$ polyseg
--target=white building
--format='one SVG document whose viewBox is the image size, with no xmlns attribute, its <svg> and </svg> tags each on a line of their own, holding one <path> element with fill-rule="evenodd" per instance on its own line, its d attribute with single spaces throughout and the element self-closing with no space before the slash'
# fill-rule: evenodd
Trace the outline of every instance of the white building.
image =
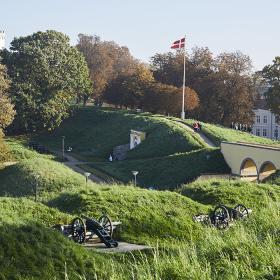
<svg viewBox="0 0 280 280">
<path fill-rule="evenodd" d="M 252 129 L 252 133 L 257 136 L 273 139 L 278 140 L 280 139 L 280 118 L 274 114 L 269 110 L 261 109 L 256 109 L 255 111 L 254 109 L 255 116 L 254 125 L 253 123 Z"/>
<path fill-rule="evenodd" d="M 4 49 L 5 47 L 5 32 L 0 30 L 0 50 Z"/>
</svg>

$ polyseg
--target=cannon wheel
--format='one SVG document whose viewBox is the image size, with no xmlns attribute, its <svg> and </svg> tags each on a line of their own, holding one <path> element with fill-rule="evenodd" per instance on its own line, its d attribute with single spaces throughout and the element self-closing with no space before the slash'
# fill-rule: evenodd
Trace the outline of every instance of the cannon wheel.
<svg viewBox="0 0 280 280">
<path fill-rule="evenodd" d="M 113 232 L 113 228 L 111 220 L 107 215 L 102 215 L 99 219 L 98 221 L 101 225 L 112 238 Z"/>
<path fill-rule="evenodd" d="M 84 222 L 81 218 L 77 217 L 72 221 L 71 226 L 72 224 L 72 237 L 74 241 L 80 244 L 84 243 L 86 235 L 86 226 Z"/>
<path fill-rule="evenodd" d="M 219 229 L 224 229 L 228 227 L 229 225 L 229 221 L 230 217 L 227 208 L 223 205 L 218 205 L 214 210 L 213 216 L 213 220 L 214 226 L 215 226 Z"/>
<path fill-rule="evenodd" d="M 248 218 L 249 214 L 249 212 L 247 208 L 242 204 L 238 204 L 234 209 L 236 210 L 237 214 L 237 219 L 244 219 Z"/>
</svg>

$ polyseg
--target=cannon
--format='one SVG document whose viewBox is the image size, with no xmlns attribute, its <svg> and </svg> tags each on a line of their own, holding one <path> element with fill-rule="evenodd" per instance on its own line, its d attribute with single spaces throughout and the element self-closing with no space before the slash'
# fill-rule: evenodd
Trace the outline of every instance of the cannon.
<svg viewBox="0 0 280 280">
<path fill-rule="evenodd" d="M 230 226 L 231 223 L 235 220 L 240 220 L 248 218 L 250 213 L 253 211 L 242 204 L 237 205 L 233 208 L 220 204 L 214 209 L 210 215 L 203 214 L 199 214 L 192 217 L 195 222 L 201 222 L 205 224 L 212 225 L 219 229 L 224 229 Z"/>
<path fill-rule="evenodd" d="M 81 217 L 77 217 L 72 220 L 71 224 L 67 225 L 56 225 L 52 227 L 57 229 L 70 239 L 77 243 L 82 244 L 91 241 L 95 238 L 98 237 L 101 242 L 105 244 L 108 248 L 113 247 L 118 247 L 118 242 L 112 238 L 114 228 L 121 223 L 119 222 L 112 222 L 110 218 L 106 215 L 102 215 L 98 220 L 88 217 L 82 214 Z"/>
</svg>

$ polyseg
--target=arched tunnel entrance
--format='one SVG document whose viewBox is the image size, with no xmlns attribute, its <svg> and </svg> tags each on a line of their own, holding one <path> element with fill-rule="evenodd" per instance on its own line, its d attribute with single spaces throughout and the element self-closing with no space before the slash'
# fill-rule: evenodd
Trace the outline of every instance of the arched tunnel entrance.
<svg viewBox="0 0 280 280">
<path fill-rule="evenodd" d="M 259 174 L 259 181 L 262 181 L 273 174 L 274 173 L 276 172 L 276 168 L 274 164 L 270 162 L 267 162 L 263 163 L 260 169 Z"/>
<path fill-rule="evenodd" d="M 240 175 L 242 180 L 251 181 L 258 181 L 258 172 L 257 167 L 255 163 L 252 159 L 248 158 L 242 162 L 240 169 Z"/>
</svg>

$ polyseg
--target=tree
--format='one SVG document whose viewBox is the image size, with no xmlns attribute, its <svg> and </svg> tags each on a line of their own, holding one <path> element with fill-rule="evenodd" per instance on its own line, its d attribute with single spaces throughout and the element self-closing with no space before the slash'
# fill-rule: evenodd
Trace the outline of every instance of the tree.
<svg viewBox="0 0 280 280">
<path fill-rule="evenodd" d="M 188 87 L 186 87 L 185 94 L 185 108 L 187 112 L 187 113 L 192 111 L 198 107 L 199 105 L 199 99 L 198 95 L 195 90 L 192 89 Z"/>
<path fill-rule="evenodd" d="M 83 98 L 85 100 L 92 90 L 88 69 L 84 58 L 75 47 L 70 46 L 70 41 L 68 37 L 62 33 L 50 30 L 52 31 L 38 32 L 25 37 L 15 38 L 11 43 L 10 51 L 5 50 L 2 52 L 3 62 L 7 67 L 8 73 L 12 80 L 10 91 L 10 96 L 17 112 L 14 127 L 18 130 L 36 130 L 45 128 L 52 129 L 60 125 L 61 121 L 69 115 L 71 103 L 75 99 Z"/>
<path fill-rule="evenodd" d="M 227 125 L 234 121 L 250 123 L 253 117 L 252 108 L 253 109 L 251 71 L 252 67 L 250 58 L 240 52 L 228 53 L 224 53 L 215 58 L 208 48 L 194 48 L 191 53 L 186 55 L 186 86 L 193 89 L 197 94 L 199 101 L 199 105 L 192 112 L 192 116 L 203 120 Z M 183 63 L 183 53 L 179 51 L 175 53 L 157 54 L 151 58 L 151 66 L 155 79 L 160 82 L 178 87 L 182 87 Z"/>
<path fill-rule="evenodd" d="M 77 47 L 83 54 L 89 68 L 90 73 L 90 77 L 92 81 L 94 88 L 93 93 L 93 97 L 98 100 L 102 99 L 103 92 L 108 84 L 112 81 L 116 79 L 120 76 L 122 77 L 132 75 L 135 70 L 138 63 L 131 55 L 127 47 L 117 45 L 115 42 L 101 41 L 98 36 L 87 35 L 83 34 L 78 35 L 79 40 L 77 46 Z"/>
<path fill-rule="evenodd" d="M 109 83 L 104 92 L 104 96 L 103 97 L 106 102 L 117 105 L 127 107 L 133 108 L 137 108 L 142 107 L 143 99 L 146 91 L 149 86 L 154 80 L 151 72 L 148 67 L 144 64 L 139 64 L 136 68 L 135 72 L 131 75 L 125 76 L 123 75 L 118 77 L 114 80 Z"/>
<path fill-rule="evenodd" d="M 271 109 L 274 114 L 280 115 L 280 57 L 278 56 L 273 60 L 273 64 L 265 66 L 262 71 L 262 74 L 266 82 L 269 84 L 270 88 L 269 87 L 267 94 L 266 92 L 266 97 L 268 104 L 269 108 Z"/>
<path fill-rule="evenodd" d="M 13 120 L 15 113 L 13 106 L 10 101 L 7 94 L 9 88 L 10 82 L 7 75 L 6 70 L 4 66 L 0 64 L 0 164 L 6 160 L 8 159 L 9 153 L 7 146 L 5 145 L 3 137 L 4 135 L 3 130 L 9 125 L 10 125 Z"/>
<path fill-rule="evenodd" d="M 252 69 L 252 63 L 250 57 L 238 51 L 231 53 L 221 53 L 216 59 L 216 77 L 220 85 L 218 91 L 221 109 L 219 118 L 221 123 L 228 126 L 233 122 L 240 122 L 249 124 L 253 122 L 253 94 L 254 92 L 252 84 L 252 77 L 251 73 Z"/>
<path fill-rule="evenodd" d="M 182 104 L 182 88 L 178 88 L 174 86 L 160 83 L 156 82 L 153 82 L 146 88 L 142 104 L 142 108 L 153 113 L 171 114 L 176 115 L 180 115 Z M 187 87 L 185 93 L 185 108 L 187 111 L 187 113 L 191 113 L 194 109 L 198 107 L 199 103 L 199 99 L 197 93 L 191 88 Z"/>
<path fill-rule="evenodd" d="M 10 100 L 8 96 L 8 91 L 10 84 L 10 82 L 7 75 L 6 68 L 2 65 L 0 63 L 0 130 L 4 130 L 7 126 L 11 124 L 13 120 L 15 115 L 14 106 L 12 105 Z"/>
</svg>

